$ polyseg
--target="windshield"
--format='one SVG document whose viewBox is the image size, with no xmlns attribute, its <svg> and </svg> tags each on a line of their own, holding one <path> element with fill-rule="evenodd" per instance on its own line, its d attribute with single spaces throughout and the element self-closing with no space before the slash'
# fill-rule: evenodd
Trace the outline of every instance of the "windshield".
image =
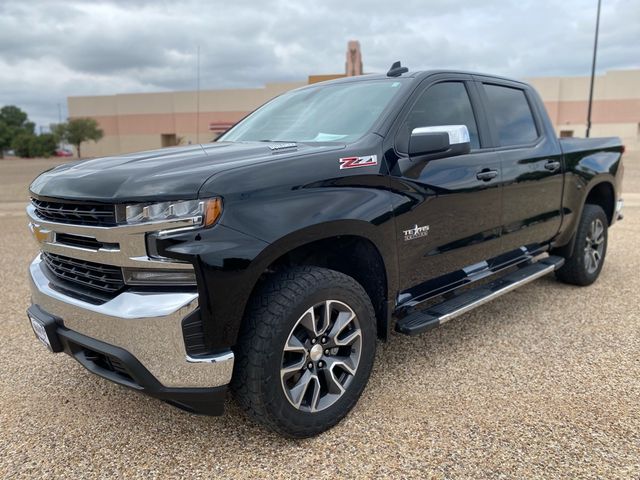
<svg viewBox="0 0 640 480">
<path fill-rule="evenodd" d="M 265 105 L 242 121 L 221 137 L 217 141 L 275 141 L 298 142 L 326 142 L 330 141 L 351 142 L 366 134 L 395 95 L 400 91 L 404 79 L 390 79 L 341 83 L 308 88 L 283 94 Z"/>
</svg>

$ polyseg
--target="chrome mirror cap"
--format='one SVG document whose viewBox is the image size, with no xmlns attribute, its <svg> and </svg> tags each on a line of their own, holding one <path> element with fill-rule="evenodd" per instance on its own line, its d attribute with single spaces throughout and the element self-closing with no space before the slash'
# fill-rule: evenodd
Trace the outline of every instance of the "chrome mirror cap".
<svg viewBox="0 0 640 480">
<path fill-rule="evenodd" d="M 470 137 L 468 129 L 466 125 L 445 125 L 441 126 L 418 127 L 412 130 L 412 135 L 428 133 L 447 133 L 449 137 L 449 144 L 454 145 L 466 143 L 470 143 Z"/>
</svg>

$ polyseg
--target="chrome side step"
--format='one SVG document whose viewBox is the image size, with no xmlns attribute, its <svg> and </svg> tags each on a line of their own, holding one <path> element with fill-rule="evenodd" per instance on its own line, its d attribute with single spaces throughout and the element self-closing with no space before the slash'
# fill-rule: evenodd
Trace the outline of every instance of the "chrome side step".
<svg viewBox="0 0 640 480">
<path fill-rule="evenodd" d="M 416 335 L 442 324 L 477 307 L 560 268 L 564 263 L 564 258 L 557 256 L 549 256 L 534 263 L 521 268 L 487 284 L 464 292 L 426 309 L 415 311 L 397 321 L 395 329 L 399 332 L 408 335 Z"/>
</svg>

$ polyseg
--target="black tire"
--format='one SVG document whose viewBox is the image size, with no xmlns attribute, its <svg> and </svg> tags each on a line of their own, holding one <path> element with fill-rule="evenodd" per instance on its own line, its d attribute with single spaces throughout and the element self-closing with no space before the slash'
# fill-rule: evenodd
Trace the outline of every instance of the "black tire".
<svg viewBox="0 0 640 480">
<path fill-rule="evenodd" d="M 576 232 L 575 244 L 571 256 L 565 258 L 565 264 L 556 273 L 557 278 L 565 283 L 581 286 L 591 285 L 598 277 L 602 269 L 606 255 L 608 238 L 608 219 L 603 209 L 599 205 L 586 204 Z M 601 225 L 602 233 L 597 239 L 593 239 L 594 225 Z M 592 263 L 597 256 L 597 264 Z M 596 245 L 595 240 L 601 241 Z"/>
<path fill-rule="evenodd" d="M 376 345 L 376 321 L 371 301 L 362 286 L 352 278 L 339 272 L 317 267 L 296 267 L 271 275 L 253 296 L 242 326 L 236 351 L 236 358 L 231 388 L 238 403 L 256 421 L 287 437 L 302 438 L 317 435 L 338 423 L 355 405 L 366 385 L 373 365 Z M 343 372 L 334 364 L 321 373 L 322 360 L 312 369 L 305 366 L 311 364 L 311 351 L 301 353 L 303 369 L 292 375 L 316 375 L 311 394 L 308 403 L 314 402 L 317 407 L 321 393 L 314 396 L 316 387 L 321 392 L 321 376 L 348 378 L 348 384 L 337 400 L 333 400 L 336 394 L 327 398 L 335 403 L 318 411 L 303 411 L 304 405 L 294 406 L 290 396 L 293 389 L 286 389 L 285 362 L 285 344 L 290 346 L 294 335 L 301 336 L 297 329 L 301 327 L 302 318 L 312 318 L 317 325 L 316 307 L 323 302 L 326 306 L 322 317 L 328 317 L 327 326 L 334 317 L 332 332 L 339 328 L 337 318 L 352 318 L 358 324 L 349 323 L 349 328 L 360 332 L 357 367 L 352 375 Z M 348 306 L 350 313 L 346 316 L 330 311 L 333 306 L 342 308 L 342 304 Z M 347 348 L 345 355 L 350 355 L 356 348 L 350 345 L 339 349 Z M 330 360 L 330 350 L 323 350 L 322 358 Z M 313 341 L 316 346 L 321 342 L 329 339 L 316 337 Z M 301 329 L 303 338 L 308 329 Z M 340 358 L 335 346 L 335 358 Z M 307 317 L 311 309 L 314 317 Z M 311 338 L 304 340 L 310 345 Z"/>
</svg>

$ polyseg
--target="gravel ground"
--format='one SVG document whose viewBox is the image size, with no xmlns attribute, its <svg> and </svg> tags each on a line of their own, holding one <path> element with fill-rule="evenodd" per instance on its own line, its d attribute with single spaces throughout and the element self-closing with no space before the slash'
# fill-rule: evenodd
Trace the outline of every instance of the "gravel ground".
<svg viewBox="0 0 640 480">
<path fill-rule="evenodd" d="M 626 156 L 626 218 L 612 229 L 607 262 L 598 283 L 585 289 L 558 284 L 550 275 L 420 337 L 394 336 L 388 344 L 380 344 L 370 384 L 353 412 L 338 427 L 316 438 L 300 441 L 285 440 L 253 424 L 230 402 L 225 417 L 211 418 L 190 415 L 91 375 L 65 355 L 51 355 L 35 340 L 24 314 L 29 300 L 25 269 L 37 250 L 28 233 L 22 209 L 26 198 L 25 184 L 54 161 L 0 161 L 0 310 L 4 324 L 0 374 L 0 478 L 225 477 L 374 477 L 385 476 L 423 478 L 640 478 L 640 275 L 640 251 L 637 247 L 640 228 L 640 154 Z"/>
</svg>

